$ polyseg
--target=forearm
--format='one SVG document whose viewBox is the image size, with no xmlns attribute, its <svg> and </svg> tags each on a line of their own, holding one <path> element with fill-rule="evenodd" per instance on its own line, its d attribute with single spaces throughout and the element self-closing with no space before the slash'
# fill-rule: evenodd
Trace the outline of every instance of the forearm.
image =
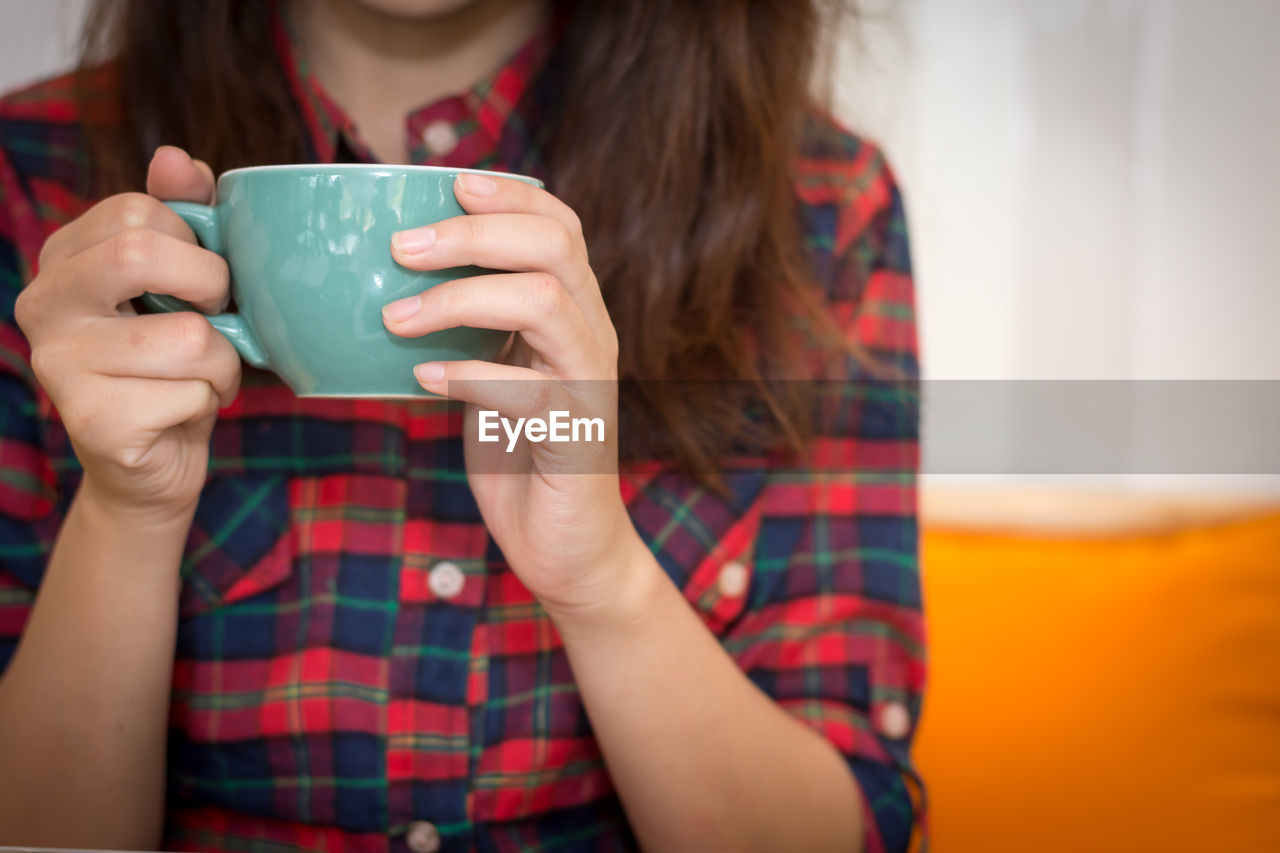
<svg viewBox="0 0 1280 853">
<path fill-rule="evenodd" d="M 156 524 L 138 519 L 121 519 L 82 491 L 72 503 L 49 561 L 39 593 L 14 658 L 0 682 L 0 843 L 62 846 L 154 848 L 159 841 L 163 817 L 166 730 L 177 614 L 178 565 L 191 516 Z"/>
<path fill-rule="evenodd" d="M 833 746 L 792 718 L 747 679 L 647 552 L 628 558 L 642 564 L 635 586 L 612 613 L 553 614 L 613 781 L 641 843 L 649 850 L 860 850 L 862 833 L 860 797 L 851 773 Z"/>
</svg>

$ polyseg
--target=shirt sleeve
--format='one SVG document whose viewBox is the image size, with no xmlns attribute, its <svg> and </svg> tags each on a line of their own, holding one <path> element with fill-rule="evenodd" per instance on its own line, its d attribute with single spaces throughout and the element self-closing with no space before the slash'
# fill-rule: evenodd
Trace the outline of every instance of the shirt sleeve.
<svg viewBox="0 0 1280 853">
<path fill-rule="evenodd" d="M 16 174 L 6 153 L 0 148 L 0 674 L 7 667 L 23 629 L 59 525 L 54 472 L 45 444 L 37 386 L 30 367 L 30 350 L 26 339 L 14 320 L 14 306 L 17 295 L 34 272 L 32 262 L 42 242 L 43 231 L 31 201 Z"/>
<path fill-rule="evenodd" d="M 828 307 L 851 345 L 843 381 L 819 382 L 813 454 L 801 464 L 772 466 L 767 478 L 747 606 L 726 637 L 727 647 L 751 679 L 791 714 L 826 737 L 846 758 L 863 796 L 867 852 L 906 851 L 922 820 L 923 790 L 908 753 L 921 706 L 925 669 L 917 527 L 918 375 L 913 286 L 902 201 L 893 177 L 877 151 L 867 147 L 856 161 L 856 179 L 847 180 L 820 217 L 834 233 L 818 233 L 815 242 L 833 247 L 823 279 Z"/>
</svg>

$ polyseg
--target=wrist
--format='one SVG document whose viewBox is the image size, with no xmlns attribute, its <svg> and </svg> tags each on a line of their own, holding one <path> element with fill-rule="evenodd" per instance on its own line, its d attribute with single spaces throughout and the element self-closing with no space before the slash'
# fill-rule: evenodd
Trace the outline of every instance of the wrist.
<svg viewBox="0 0 1280 853">
<path fill-rule="evenodd" d="M 609 566 L 602 567 L 601 576 L 609 579 L 605 587 L 587 603 L 562 604 L 542 603 L 564 639 L 580 634 L 597 635 L 601 631 L 628 631 L 643 623 L 646 615 L 651 614 L 666 588 L 672 587 L 670 580 L 639 536 L 633 532 L 631 536 L 622 538 L 620 544 L 608 558 Z"/>
<path fill-rule="evenodd" d="M 82 590 L 101 590 L 105 581 L 112 590 L 129 589 L 134 605 L 139 605 L 155 596 L 173 603 L 180 583 L 179 569 L 192 518 L 139 512 L 127 507 L 121 507 L 82 482 L 68 510 L 46 572 L 46 579 L 67 576 L 67 581 Z"/>
<path fill-rule="evenodd" d="M 141 504 L 125 499 L 100 484 L 86 471 L 74 500 L 84 516 L 109 530 L 132 531 L 144 534 L 163 537 L 180 536 L 184 541 L 193 519 L 199 495 L 189 501 L 166 504 Z"/>
<path fill-rule="evenodd" d="M 148 585 L 154 585 L 158 578 L 178 580 L 178 569 L 194 515 L 195 503 L 188 507 L 140 507 L 114 499 L 110 494 L 104 494 L 87 480 L 82 482 L 70 509 L 68 520 L 86 541 L 93 543 L 95 554 L 112 556 L 109 562 L 117 567 L 116 580 L 126 580 L 126 575 L 132 575 Z"/>
</svg>

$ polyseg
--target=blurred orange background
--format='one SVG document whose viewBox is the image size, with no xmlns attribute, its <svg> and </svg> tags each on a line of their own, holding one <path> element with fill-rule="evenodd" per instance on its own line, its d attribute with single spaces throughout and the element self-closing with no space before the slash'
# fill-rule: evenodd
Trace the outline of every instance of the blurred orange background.
<svg viewBox="0 0 1280 853">
<path fill-rule="evenodd" d="M 931 675 L 915 755 L 929 789 L 931 849 L 942 851 L 1073 853 L 1080 851 L 1280 851 L 1280 509 L 1202 501 L 1056 494 L 1042 491 L 1025 494 L 1014 509 L 1001 497 L 940 493 L 930 499 L 922 559 L 931 654 Z"/>
</svg>

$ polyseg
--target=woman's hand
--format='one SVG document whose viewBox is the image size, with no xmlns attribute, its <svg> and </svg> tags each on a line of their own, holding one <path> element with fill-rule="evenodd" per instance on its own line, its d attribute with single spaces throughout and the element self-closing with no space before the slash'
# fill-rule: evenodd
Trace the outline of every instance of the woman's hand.
<svg viewBox="0 0 1280 853">
<path fill-rule="evenodd" d="M 215 191 L 211 169 L 175 148 L 160 148 L 149 167 L 148 194 L 130 193 L 109 197 L 49 237 L 41 252 L 38 275 L 18 297 L 15 317 L 31 344 L 33 372 L 56 406 L 85 472 L 81 493 L 112 512 L 137 513 L 155 522 L 181 519 L 193 509 L 206 478 L 209 435 L 218 409 L 237 395 L 241 363 L 232 346 L 201 317 L 191 312 L 137 316 L 129 301 L 147 291 L 175 295 L 207 310 L 217 310 L 228 298 L 228 270 L 222 258 L 197 246 L 192 230 L 157 198 L 210 202 Z"/>
<path fill-rule="evenodd" d="M 591 267 L 578 218 L 570 208 L 545 191 L 516 180 L 464 174 L 456 181 L 456 196 L 468 215 L 398 234 L 393 240 L 393 255 L 401 265 L 422 271 L 471 265 L 513 272 L 451 281 L 385 307 L 384 319 L 390 331 L 409 338 L 457 326 L 516 331 L 502 364 L 474 361 L 424 364 L 415 371 L 425 389 L 467 403 L 465 445 L 469 481 L 487 525 L 516 574 L 552 614 L 608 610 L 625 601 L 636 574 L 653 563 L 634 558 L 644 548 L 622 504 L 617 473 L 617 338 Z M 510 453 L 505 428 L 497 427 L 498 442 L 478 441 L 480 410 L 497 411 L 514 426 L 519 418 L 550 419 L 552 411 L 568 412 L 570 418 L 600 419 L 604 425 L 603 442 L 519 442 Z"/>
</svg>

